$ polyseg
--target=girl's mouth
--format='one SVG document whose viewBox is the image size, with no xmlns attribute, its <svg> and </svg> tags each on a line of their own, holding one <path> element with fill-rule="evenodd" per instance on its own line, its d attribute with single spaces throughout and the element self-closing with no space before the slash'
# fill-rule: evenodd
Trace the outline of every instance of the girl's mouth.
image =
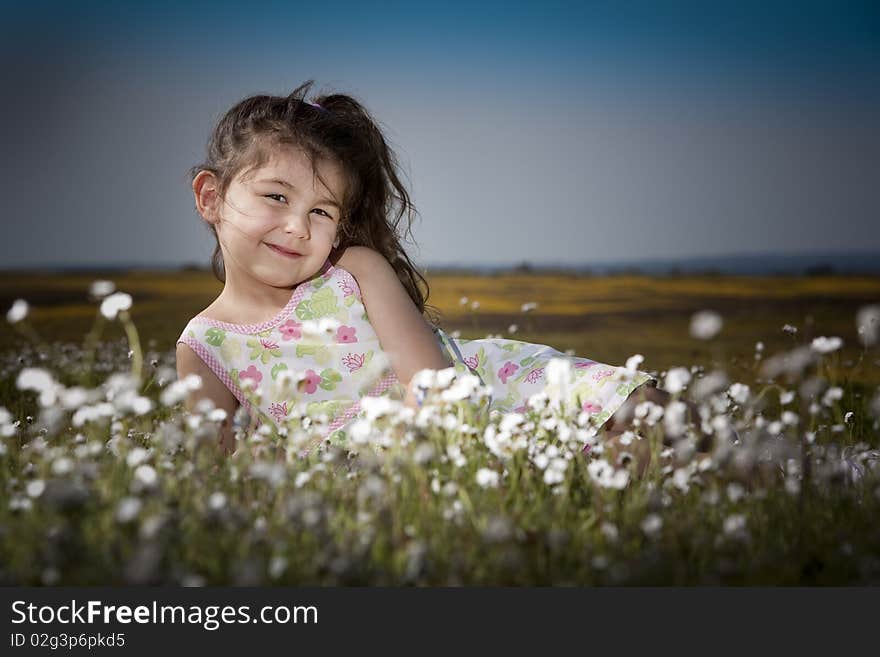
<svg viewBox="0 0 880 657">
<path fill-rule="evenodd" d="M 283 256 L 290 258 L 300 257 L 302 255 L 294 251 L 290 251 L 278 246 L 269 243 L 265 243 L 270 249 Z"/>
</svg>

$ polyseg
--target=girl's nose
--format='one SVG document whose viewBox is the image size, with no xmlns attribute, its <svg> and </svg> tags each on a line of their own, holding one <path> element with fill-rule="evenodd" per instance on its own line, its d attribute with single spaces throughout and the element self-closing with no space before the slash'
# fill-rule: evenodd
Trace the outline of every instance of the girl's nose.
<svg viewBox="0 0 880 657">
<path fill-rule="evenodd" d="M 309 238 L 309 222 L 308 213 L 304 214 L 300 212 L 293 212 L 286 217 L 284 224 L 284 228 L 285 232 L 299 235 L 306 238 Z"/>
</svg>

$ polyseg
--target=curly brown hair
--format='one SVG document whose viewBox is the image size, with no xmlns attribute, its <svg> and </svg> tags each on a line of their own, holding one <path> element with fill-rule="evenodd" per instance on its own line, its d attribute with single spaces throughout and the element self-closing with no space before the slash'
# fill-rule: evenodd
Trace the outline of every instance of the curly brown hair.
<svg viewBox="0 0 880 657">
<path fill-rule="evenodd" d="M 190 183 L 202 171 L 209 171 L 218 179 L 218 195 L 223 199 L 236 175 L 245 170 L 256 169 L 269 161 L 273 152 L 281 146 L 296 146 L 308 157 L 314 175 L 324 182 L 317 170 L 317 161 L 328 160 L 341 166 L 346 183 L 338 233 L 340 250 L 353 244 L 373 248 L 387 259 L 420 312 L 435 324 L 439 321 L 439 311 L 426 303 L 430 292 L 426 279 L 406 254 L 401 242 L 408 233 L 410 238 L 413 218 L 418 213 L 397 173 L 398 162 L 376 122 L 361 102 L 347 94 L 323 94 L 312 99 L 320 108 L 304 100 L 315 81 L 307 80 L 287 96 L 255 95 L 243 99 L 225 113 L 213 130 L 207 144 L 207 159 L 189 170 Z M 219 241 L 216 241 L 211 267 L 218 280 L 225 281 L 225 269 Z M 405 214 L 406 222 L 402 234 L 398 228 Z M 207 224 L 217 240 L 213 227 Z"/>
</svg>

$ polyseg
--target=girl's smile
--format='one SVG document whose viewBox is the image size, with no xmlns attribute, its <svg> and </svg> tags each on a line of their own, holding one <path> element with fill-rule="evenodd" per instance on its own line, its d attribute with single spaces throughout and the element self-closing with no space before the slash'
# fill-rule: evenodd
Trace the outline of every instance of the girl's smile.
<svg viewBox="0 0 880 657">
<path fill-rule="evenodd" d="M 263 243 L 275 252 L 287 258 L 296 258 L 303 255 L 295 251 L 288 250 L 280 246 L 266 242 Z"/>
</svg>

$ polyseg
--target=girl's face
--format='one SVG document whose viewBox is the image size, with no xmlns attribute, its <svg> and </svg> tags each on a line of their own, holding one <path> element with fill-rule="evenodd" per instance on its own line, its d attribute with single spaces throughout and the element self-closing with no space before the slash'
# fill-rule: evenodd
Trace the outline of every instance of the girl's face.
<svg viewBox="0 0 880 657">
<path fill-rule="evenodd" d="M 215 227 L 221 247 L 227 276 L 246 276 L 273 287 L 289 288 L 315 275 L 323 265 L 331 251 L 339 223 L 344 187 L 343 171 L 335 163 L 324 160 L 317 162 L 317 170 L 329 188 L 314 175 L 306 155 L 298 149 L 289 147 L 282 150 L 264 166 L 237 177 L 229 187 Z"/>
</svg>

